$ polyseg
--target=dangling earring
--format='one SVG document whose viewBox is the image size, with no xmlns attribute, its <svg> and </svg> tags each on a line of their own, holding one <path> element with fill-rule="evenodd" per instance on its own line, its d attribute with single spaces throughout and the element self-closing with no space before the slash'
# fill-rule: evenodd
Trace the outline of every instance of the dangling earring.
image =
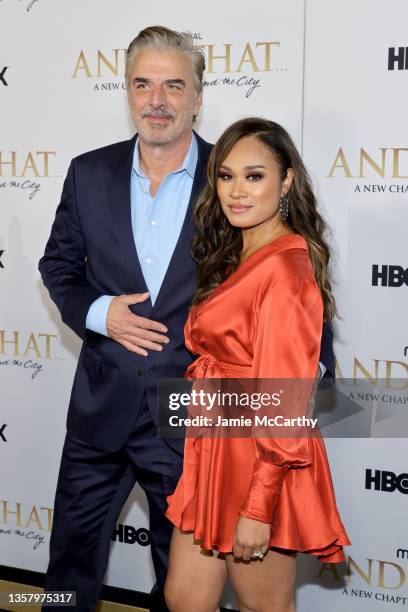
<svg viewBox="0 0 408 612">
<path fill-rule="evenodd" d="M 289 212 L 289 199 L 287 195 L 283 195 L 285 196 L 280 197 L 279 203 L 280 207 L 280 211 L 282 222 L 286 222 Z"/>
</svg>

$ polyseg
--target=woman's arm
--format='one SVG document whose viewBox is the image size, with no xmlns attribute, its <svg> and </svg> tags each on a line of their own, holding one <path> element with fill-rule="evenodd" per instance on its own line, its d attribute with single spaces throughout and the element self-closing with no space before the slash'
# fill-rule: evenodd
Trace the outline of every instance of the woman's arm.
<svg viewBox="0 0 408 612">
<path fill-rule="evenodd" d="M 253 364 L 252 377 L 259 379 L 259 387 L 266 386 L 271 390 L 272 380 L 268 382 L 264 379 L 283 379 L 282 384 L 292 397 L 302 397 L 302 406 L 294 406 L 286 399 L 286 404 L 292 416 L 308 409 L 308 403 L 305 389 L 311 391 L 318 367 L 322 331 L 323 307 L 321 294 L 311 274 L 295 276 L 291 273 L 288 278 L 274 282 L 272 277 L 267 280 L 260 293 L 256 313 L 257 319 L 253 347 Z M 272 427 L 268 432 L 268 437 L 253 437 L 257 455 L 247 496 L 240 510 L 242 516 L 266 523 L 272 523 L 273 514 L 286 474 L 291 467 L 302 468 L 310 465 L 309 438 L 300 436 L 291 438 L 273 437 Z M 281 414 L 285 415 L 285 402 L 283 400 Z"/>
</svg>

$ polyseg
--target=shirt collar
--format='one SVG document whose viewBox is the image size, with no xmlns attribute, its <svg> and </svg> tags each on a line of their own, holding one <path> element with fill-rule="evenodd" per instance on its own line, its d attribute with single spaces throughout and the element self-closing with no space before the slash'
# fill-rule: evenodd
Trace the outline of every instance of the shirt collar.
<svg viewBox="0 0 408 612">
<path fill-rule="evenodd" d="M 191 142 L 185 157 L 181 166 L 178 170 L 172 172 L 169 174 L 173 174 L 185 171 L 193 178 L 195 173 L 198 157 L 198 146 L 196 137 L 193 131 Z M 135 144 L 132 169 L 138 176 L 143 178 L 147 178 L 145 174 L 142 170 L 140 166 L 140 160 L 138 142 L 138 137 Z"/>
</svg>

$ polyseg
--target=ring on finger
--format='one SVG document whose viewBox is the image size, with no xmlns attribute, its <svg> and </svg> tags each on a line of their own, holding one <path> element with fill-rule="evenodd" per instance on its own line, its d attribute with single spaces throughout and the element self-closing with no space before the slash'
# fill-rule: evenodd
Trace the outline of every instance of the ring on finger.
<svg viewBox="0 0 408 612">
<path fill-rule="evenodd" d="M 253 551 L 251 557 L 254 559 L 263 559 L 264 555 L 264 553 L 260 550 L 255 550 L 257 551 Z"/>
</svg>

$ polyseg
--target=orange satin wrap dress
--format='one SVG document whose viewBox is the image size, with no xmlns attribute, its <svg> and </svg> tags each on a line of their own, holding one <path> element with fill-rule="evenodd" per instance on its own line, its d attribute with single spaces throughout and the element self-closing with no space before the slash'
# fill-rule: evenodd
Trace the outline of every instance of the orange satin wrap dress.
<svg viewBox="0 0 408 612">
<path fill-rule="evenodd" d="M 230 439 L 218 437 L 204 436 L 196 438 L 186 438 L 183 471 L 175 491 L 168 499 L 169 505 L 166 515 L 177 528 L 192 533 L 203 549 L 232 552 L 235 529 L 239 514 L 271 525 L 270 547 L 305 552 L 315 555 L 323 562 L 336 563 L 344 560 L 343 546 L 350 543 L 338 513 L 324 442 L 320 437 L 296 439 L 243 437 Z M 214 378 L 291 378 L 314 379 L 318 368 L 322 330 L 323 310 L 322 298 L 314 277 L 306 242 L 302 236 L 290 233 L 261 248 L 250 257 L 202 302 L 191 310 L 185 326 L 186 346 L 198 357 L 185 372 L 188 379 Z"/>
</svg>

